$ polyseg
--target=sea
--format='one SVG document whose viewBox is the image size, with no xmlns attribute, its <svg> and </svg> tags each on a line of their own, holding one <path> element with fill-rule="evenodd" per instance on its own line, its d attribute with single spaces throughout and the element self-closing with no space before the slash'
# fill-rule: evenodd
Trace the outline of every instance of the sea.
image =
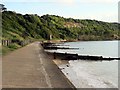
<svg viewBox="0 0 120 90">
<path fill-rule="evenodd" d="M 65 75 L 73 84 L 76 88 L 118 88 L 118 60 L 106 61 L 103 60 L 103 61 L 79 60 L 71 60 L 67 62 L 69 63 L 63 64 L 65 63 L 58 65 L 58 66 Z M 54 51 L 63 53 L 65 52 L 70 53 L 76 53 L 80 55 L 91 55 L 107 57 L 111 57 L 118 58 L 119 56 L 118 49 L 119 51 L 119 41 L 81 41 L 77 42 L 67 42 L 63 44 L 67 47 L 76 48 L 80 48 L 78 49 L 73 49 L 65 50 L 61 49 L 57 50 Z M 64 46 L 59 46 L 62 47 Z"/>
</svg>

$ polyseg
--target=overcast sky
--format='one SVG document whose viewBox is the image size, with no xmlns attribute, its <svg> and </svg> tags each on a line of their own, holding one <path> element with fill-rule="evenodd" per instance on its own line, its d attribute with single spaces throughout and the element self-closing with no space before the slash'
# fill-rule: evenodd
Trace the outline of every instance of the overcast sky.
<svg viewBox="0 0 120 90">
<path fill-rule="evenodd" d="M 77 19 L 93 19 L 108 22 L 118 22 L 118 1 L 120 0 L 4 0 L 3 4 L 5 4 L 6 8 L 9 10 L 15 11 L 19 13 L 26 14 L 37 14 L 41 16 L 42 15 L 48 14 L 57 15 L 69 18 L 69 17 Z"/>
</svg>

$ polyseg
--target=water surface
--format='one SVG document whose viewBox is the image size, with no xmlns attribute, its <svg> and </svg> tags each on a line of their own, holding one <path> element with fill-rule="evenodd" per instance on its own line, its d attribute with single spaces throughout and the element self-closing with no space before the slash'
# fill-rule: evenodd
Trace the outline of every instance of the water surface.
<svg viewBox="0 0 120 90">
<path fill-rule="evenodd" d="M 68 68 L 66 64 L 64 64 L 59 66 L 62 70 L 62 71 L 70 80 L 77 88 L 117 88 L 118 86 L 118 62 L 117 60 L 109 61 L 100 61 L 78 60 L 71 60 L 68 65 L 70 66 Z M 71 42 L 65 43 L 65 45 L 69 45 L 69 47 L 79 47 L 79 49 L 77 50 L 57 50 L 57 52 L 61 52 L 76 53 L 82 55 L 96 55 L 106 57 L 119 57 L 118 54 L 118 41 L 81 41 L 79 42 Z M 62 69 L 63 68 L 65 69 Z"/>
<path fill-rule="evenodd" d="M 73 60 L 69 61 L 69 67 L 66 67 L 68 66 L 64 64 L 59 66 L 62 70 L 62 71 L 70 80 L 77 88 L 117 88 L 118 86 L 118 61 L 114 60 L 115 61 L 101 61 L 103 62 L 97 61 L 90 61 L 78 60 L 72 61 Z M 62 69 L 63 68 L 65 69 Z"/>
<path fill-rule="evenodd" d="M 76 50 L 56 50 L 59 52 L 64 52 L 73 53 L 77 53 L 81 55 L 94 55 L 106 57 L 118 57 L 118 41 L 81 41 L 79 42 L 71 42 L 65 43 L 65 45 L 69 45 L 69 47 L 75 47 L 80 49 Z"/>
</svg>

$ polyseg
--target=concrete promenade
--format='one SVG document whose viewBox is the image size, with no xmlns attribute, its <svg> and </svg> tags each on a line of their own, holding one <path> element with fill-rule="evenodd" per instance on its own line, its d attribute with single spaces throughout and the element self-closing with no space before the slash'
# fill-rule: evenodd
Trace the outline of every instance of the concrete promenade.
<svg viewBox="0 0 120 90">
<path fill-rule="evenodd" d="M 35 42 L 31 44 L 30 44 L 11 53 L 5 56 L 3 56 L 2 61 L 2 87 L 5 88 L 74 88 L 74 87 L 54 63 L 50 57 L 43 51 L 43 49 L 39 43 L 40 42 Z"/>
</svg>

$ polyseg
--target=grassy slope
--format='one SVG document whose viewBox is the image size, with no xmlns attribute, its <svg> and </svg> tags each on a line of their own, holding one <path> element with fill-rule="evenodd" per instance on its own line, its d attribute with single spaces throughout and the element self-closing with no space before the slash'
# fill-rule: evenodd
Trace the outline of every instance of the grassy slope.
<svg viewBox="0 0 120 90">
<path fill-rule="evenodd" d="M 118 24 L 120 27 L 120 24 L 114 23 L 110 23 L 93 20 L 83 20 L 68 18 L 69 19 L 58 16 L 52 15 L 44 15 L 40 17 L 41 16 L 35 15 L 27 15 L 29 14 L 24 15 L 9 11 L 5 12 L 3 12 L 3 38 L 8 39 L 12 39 L 16 40 L 16 39 L 20 40 L 29 39 L 48 39 L 50 34 L 53 36 L 53 39 L 61 39 L 59 38 L 66 39 L 75 39 L 79 36 L 81 40 L 93 40 L 98 39 L 96 40 L 113 39 L 119 39 L 118 30 Z"/>
<path fill-rule="evenodd" d="M 44 15 L 40 17 L 41 16 L 35 15 L 27 15 L 29 14 L 24 15 L 20 14 L 10 11 L 6 11 L 2 13 L 2 26 L 3 32 L 2 39 L 18 40 L 35 39 L 41 39 L 45 40 L 50 38 L 49 37 L 51 34 L 54 40 L 59 39 L 61 39 L 74 40 L 79 38 L 81 40 L 109 40 L 120 39 L 119 35 L 118 33 L 120 24 L 116 23 L 110 23 L 93 20 L 81 20 L 77 19 L 67 18 L 62 17 L 53 15 Z M 3 52 L 10 51 L 8 50 L 13 50 L 17 48 L 21 47 L 21 46 L 15 43 L 7 47 L 3 47 Z"/>
</svg>

